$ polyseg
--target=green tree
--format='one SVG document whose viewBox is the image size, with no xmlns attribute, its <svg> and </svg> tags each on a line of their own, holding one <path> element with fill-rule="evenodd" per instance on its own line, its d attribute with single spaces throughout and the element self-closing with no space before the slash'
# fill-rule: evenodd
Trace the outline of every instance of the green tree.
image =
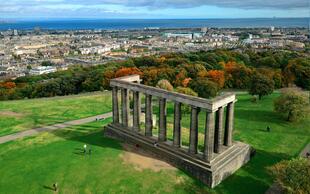
<svg viewBox="0 0 310 194">
<path fill-rule="evenodd" d="M 53 66 L 55 64 L 50 61 L 43 61 L 41 64 L 41 66 Z"/>
<path fill-rule="evenodd" d="M 199 97 L 208 98 L 215 97 L 217 94 L 219 90 L 218 85 L 215 83 L 206 79 L 207 78 L 199 78 L 196 80 L 194 80 L 190 82 L 190 88 L 191 88 L 196 92 L 197 92 Z"/>
<path fill-rule="evenodd" d="M 176 90 L 176 92 L 192 96 L 198 96 L 198 94 L 190 88 L 184 87 L 177 87 Z"/>
<path fill-rule="evenodd" d="M 164 79 L 162 80 L 161 80 L 157 83 L 156 87 L 166 90 L 171 91 L 173 91 L 173 87 L 169 81 Z"/>
<path fill-rule="evenodd" d="M 205 67 L 201 64 L 186 64 L 184 67 L 188 73 L 188 76 L 192 78 L 196 78 L 197 77 L 199 72 L 206 71 Z"/>
<path fill-rule="evenodd" d="M 301 93 L 293 90 L 289 90 L 285 92 L 279 97 L 274 101 L 274 110 L 279 113 L 285 115 L 286 119 L 286 120 L 291 122 L 296 121 L 305 117 L 309 114 L 309 98 Z"/>
<path fill-rule="evenodd" d="M 282 161 L 275 165 L 269 168 L 270 174 L 275 177 L 276 181 L 285 193 L 294 194 L 309 194 L 310 190 L 310 164 L 309 160 L 302 158 L 294 158 L 296 159 Z"/>
<path fill-rule="evenodd" d="M 61 95 L 61 91 L 60 87 L 59 80 L 50 80 L 50 81 L 39 83 L 36 85 L 32 94 L 32 97 L 51 97 L 59 95 Z"/>
<path fill-rule="evenodd" d="M 268 95 L 272 93 L 274 89 L 274 81 L 269 78 L 268 77 L 261 74 L 256 74 L 252 77 L 249 90 L 249 94 L 254 95 L 258 95 L 260 100 L 263 96 L 264 96 Z"/>
</svg>

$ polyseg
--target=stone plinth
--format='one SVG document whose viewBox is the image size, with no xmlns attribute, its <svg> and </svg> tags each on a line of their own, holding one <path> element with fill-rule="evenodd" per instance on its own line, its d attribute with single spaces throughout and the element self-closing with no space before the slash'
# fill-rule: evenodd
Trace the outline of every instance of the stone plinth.
<svg viewBox="0 0 310 194">
<path fill-rule="evenodd" d="M 188 155 L 187 151 L 173 146 L 173 142 L 168 141 L 164 142 L 157 142 L 157 139 L 147 137 L 137 133 L 132 133 L 129 129 L 125 129 L 121 126 L 118 127 L 114 125 L 109 125 L 105 127 L 104 136 L 123 141 L 127 143 L 135 145 L 138 144 L 140 148 L 145 150 L 156 156 L 160 159 L 164 160 L 169 163 L 187 172 L 192 176 L 198 179 L 207 185 L 212 188 L 219 184 L 223 180 L 232 174 L 237 170 L 243 165 L 249 161 L 250 157 L 250 153 L 251 149 L 249 145 L 240 142 L 236 142 L 230 147 L 223 146 L 224 151 L 220 154 L 215 154 L 214 158 L 209 162 L 206 161 L 200 157 L 196 156 Z M 156 143 L 156 146 L 153 145 Z"/>
</svg>

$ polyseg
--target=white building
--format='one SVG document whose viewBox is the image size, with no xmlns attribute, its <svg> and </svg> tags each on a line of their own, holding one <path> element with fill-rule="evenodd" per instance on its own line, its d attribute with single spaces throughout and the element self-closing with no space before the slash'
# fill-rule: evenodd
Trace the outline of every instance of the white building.
<svg viewBox="0 0 310 194">
<path fill-rule="evenodd" d="M 168 38 L 182 38 L 191 39 L 193 38 L 193 34 L 191 33 L 165 33 L 164 36 Z"/>
<path fill-rule="evenodd" d="M 80 48 L 80 51 L 82 55 L 95 54 L 101 54 L 111 51 L 113 49 L 119 49 L 120 47 L 120 45 L 118 44 L 108 44 L 110 45 L 101 46 L 97 46 L 86 48 Z"/>
<path fill-rule="evenodd" d="M 40 75 L 45 74 L 52 73 L 57 71 L 56 67 L 50 66 L 41 66 L 31 69 L 29 73 L 32 75 Z"/>
</svg>

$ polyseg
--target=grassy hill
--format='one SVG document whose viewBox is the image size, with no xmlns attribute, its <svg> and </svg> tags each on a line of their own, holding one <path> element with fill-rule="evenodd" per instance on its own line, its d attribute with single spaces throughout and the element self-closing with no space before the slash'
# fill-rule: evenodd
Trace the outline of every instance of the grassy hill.
<svg viewBox="0 0 310 194">
<path fill-rule="evenodd" d="M 111 92 L 97 92 L 95 93 L 90 93 L 78 95 L 61 97 L 47 98 L 25 100 L 7 101 L 0 101 L 0 136 L 6 135 L 25 130 L 42 126 L 49 125 L 96 115 L 108 112 L 111 110 Z"/>
<path fill-rule="evenodd" d="M 51 187 L 53 183 L 58 182 L 60 193 L 192 193 L 257 194 L 264 193 L 273 182 L 267 172 L 266 167 L 270 166 L 281 160 L 296 156 L 310 139 L 310 118 L 294 124 L 288 123 L 273 111 L 273 101 L 279 94 L 274 94 L 257 103 L 250 102 L 251 96 L 241 93 L 236 104 L 234 138 L 252 145 L 257 151 L 256 156 L 245 166 L 214 189 L 211 190 L 182 171 L 175 169 L 164 169 L 157 171 L 147 168 L 137 169 L 137 164 L 129 163 L 121 157 L 126 153 L 121 142 L 103 137 L 102 129 L 111 119 L 68 128 L 50 133 L 43 133 L 39 135 L 0 145 L 0 168 L 1 176 L 0 183 L 1 193 L 51 193 Z M 5 102 L 1 102 L 1 110 L 8 110 L 18 113 L 27 113 L 24 121 L 28 122 L 29 126 L 34 126 L 34 118 L 38 118 L 40 125 L 58 120 L 43 118 L 53 116 L 62 120 L 78 118 L 106 112 L 110 110 L 110 94 L 98 93 L 89 95 L 58 98 Z M 92 155 L 83 154 L 81 150 L 85 143 L 92 147 Z M 4 128 L 14 131 L 10 126 L 20 126 L 23 122 L 15 124 L 14 120 Z M 172 121 L 172 107 L 168 105 L 168 121 Z M 271 127 L 271 132 L 266 132 L 267 125 Z M 3 119 L 0 124 L 10 122 Z M 187 114 L 182 119 L 187 120 Z"/>
</svg>

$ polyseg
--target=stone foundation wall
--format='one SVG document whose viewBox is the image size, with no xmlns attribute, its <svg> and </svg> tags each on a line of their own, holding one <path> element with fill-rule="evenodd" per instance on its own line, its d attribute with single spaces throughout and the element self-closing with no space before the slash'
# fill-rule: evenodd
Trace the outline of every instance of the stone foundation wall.
<svg viewBox="0 0 310 194">
<path fill-rule="evenodd" d="M 227 154 L 227 157 L 221 157 L 221 160 L 216 162 L 217 164 L 213 166 L 212 162 L 208 163 L 204 161 L 199 161 L 186 155 L 177 148 L 173 148 L 172 146 L 165 143 L 159 143 L 155 147 L 154 145 L 157 141 L 154 139 L 145 137 L 141 135 L 135 134 L 130 132 L 108 124 L 104 131 L 104 135 L 111 138 L 121 140 L 127 143 L 135 145 L 138 144 L 141 148 L 160 159 L 164 160 L 174 166 L 183 170 L 212 188 L 218 184 L 224 179 L 230 175 L 238 169 L 249 160 L 250 156 L 250 146 L 239 142 L 237 142 L 232 154 Z"/>
</svg>

